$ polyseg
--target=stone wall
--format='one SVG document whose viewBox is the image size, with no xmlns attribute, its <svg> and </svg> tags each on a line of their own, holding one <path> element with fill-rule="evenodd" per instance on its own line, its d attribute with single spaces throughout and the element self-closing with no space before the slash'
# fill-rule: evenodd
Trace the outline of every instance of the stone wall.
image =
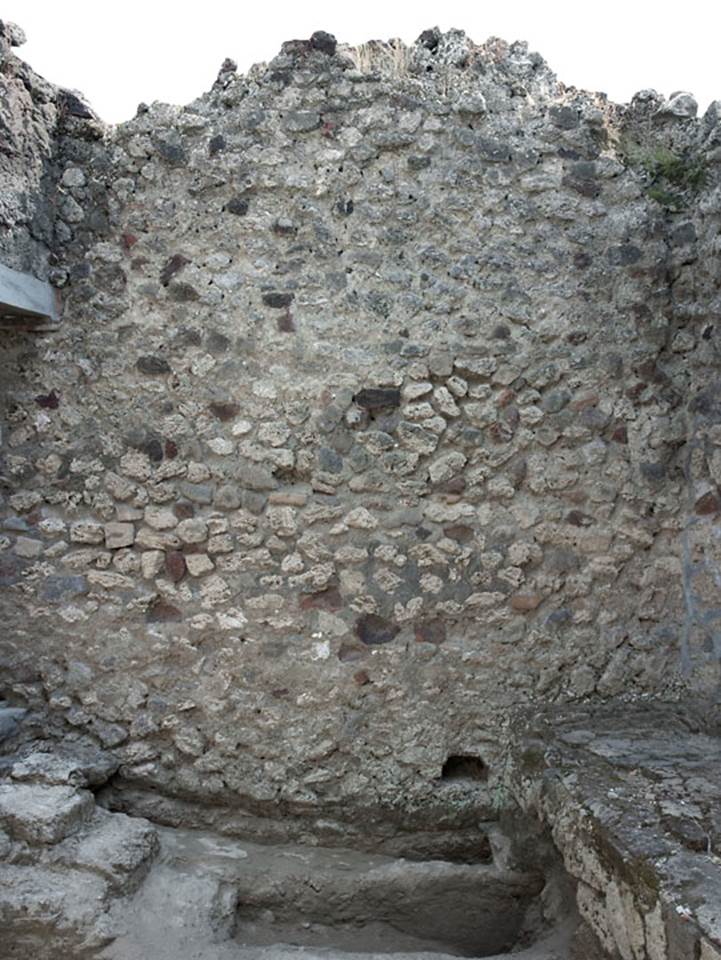
<svg viewBox="0 0 721 960">
<path fill-rule="evenodd" d="M 191 801 L 260 810 L 334 810 L 351 819 L 374 809 L 432 809 L 447 756 L 481 756 L 494 777 L 513 716 L 533 703 L 704 695 L 718 687 L 721 645 L 713 630 L 718 611 L 721 414 L 718 379 L 721 111 L 716 103 L 698 120 L 692 97 L 640 93 L 626 108 L 564 86 L 527 46 L 428 31 L 415 43 L 338 47 L 326 33 L 285 45 L 277 59 L 242 76 L 226 61 L 211 91 L 186 108 L 142 104 L 132 122 L 105 129 L 75 95 L 13 80 L 29 70 L 5 50 L 2 122 L 25 132 L 0 161 L 11 173 L 25 150 L 38 154 L 27 183 L 3 192 L 3 215 L 23 227 L 3 237 L 0 255 L 15 266 L 35 257 L 28 204 L 48 156 L 54 198 L 42 236 L 66 301 L 61 329 L 49 335 L 0 334 L 3 422 L 0 578 L 3 586 L 2 696 L 46 709 L 59 725 L 88 732 L 120 757 L 124 782 Z"/>
<path fill-rule="evenodd" d="M 76 224 L 86 219 L 83 211 L 74 207 L 58 168 L 65 140 L 99 137 L 102 131 L 92 112 L 77 94 L 56 88 L 35 73 L 29 66 L 14 55 L 13 49 L 25 43 L 24 32 L 16 25 L 0 20 L 0 172 L 0 262 L 7 266 L 45 279 L 52 274 L 56 259 L 53 250 L 73 237 L 73 230 L 63 220 Z"/>
</svg>

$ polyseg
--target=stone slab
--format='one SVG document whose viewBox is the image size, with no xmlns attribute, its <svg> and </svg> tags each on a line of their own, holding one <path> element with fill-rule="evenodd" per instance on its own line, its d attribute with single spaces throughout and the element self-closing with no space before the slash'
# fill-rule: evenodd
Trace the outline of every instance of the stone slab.
<svg viewBox="0 0 721 960">
<path fill-rule="evenodd" d="M 60 319 L 60 299 L 58 291 L 47 282 L 0 264 L 0 321 L 4 324 L 56 325 Z"/>
</svg>

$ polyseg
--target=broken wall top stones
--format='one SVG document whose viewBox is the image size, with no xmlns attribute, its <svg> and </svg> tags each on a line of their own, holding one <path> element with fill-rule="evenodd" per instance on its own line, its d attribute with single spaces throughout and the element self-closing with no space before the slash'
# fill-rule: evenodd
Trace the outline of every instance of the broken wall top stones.
<svg viewBox="0 0 721 960">
<path fill-rule="evenodd" d="M 3 100 L 0 115 L 1 168 L 0 193 L 0 262 L 7 267 L 45 279 L 54 274 L 55 250 L 70 237 L 63 220 L 73 221 L 74 209 L 59 180 L 61 175 L 55 163 L 63 150 L 82 153 L 81 141 L 102 136 L 102 129 L 91 110 L 76 93 L 57 88 L 39 76 L 13 52 L 26 41 L 24 33 L 16 24 L 0 20 L 0 92 Z"/>
<path fill-rule="evenodd" d="M 18 185 L 3 193 L 7 254 L 23 259 L 40 240 L 21 196 L 52 196 L 41 240 L 50 276 L 65 287 L 64 322 L 52 335 L 2 334 L 3 403 L 0 579 L 5 627 L 0 649 L 6 699 L 43 709 L 117 753 L 122 782 L 186 800 L 257 813 L 277 808 L 367 819 L 369 809 L 436 810 L 447 756 L 480 756 L 494 774 L 513 712 L 535 702 L 704 694 L 718 685 L 721 647 L 716 628 L 721 458 L 719 387 L 719 109 L 695 119 L 692 98 L 643 92 L 624 108 L 563 85 L 525 44 L 473 43 L 460 32 L 426 31 L 412 48 L 396 43 L 344 47 L 325 34 L 286 44 L 276 59 L 241 76 L 227 60 L 209 92 L 186 108 L 153 103 L 121 127 L 104 128 L 80 99 L 44 84 L 4 47 L 2 124 L 18 132 L 0 162 Z M 24 150 L 48 159 L 29 168 L 21 185 Z M 21 118 L 43 118 L 34 135 Z"/>
</svg>

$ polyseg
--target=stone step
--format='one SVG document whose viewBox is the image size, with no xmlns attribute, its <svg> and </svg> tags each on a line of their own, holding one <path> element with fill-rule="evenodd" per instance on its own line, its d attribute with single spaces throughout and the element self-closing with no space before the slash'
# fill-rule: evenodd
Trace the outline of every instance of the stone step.
<svg viewBox="0 0 721 960">
<path fill-rule="evenodd" d="M 43 867 L 0 864 L 0 956 L 5 960 L 56 960 L 64 956 L 76 960 L 97 956 L 98 950 L 111 939 L 112 935 L 105 909 L 106 884 L 100 877 L 87 872 L 64 868 L 58 872 Z"/>
<path fill-rule="evenodd" d="M 33 846 L 58 843 L 76 830 L 92 815 L 95 805 L 93 794 L 85 790 L 78 790 L 65 786 L 53 786 L 42 784 L 8 783 L 0 783 L 0 828 L 4 829 L 13 840 L 26 842 Z"/>
<path fill-rule="evenodd" d="M 65 785 L 24 782 L 1 782 L 0 791 L 0 958 L 56 960 L 63 949 L 74 958 L 97 956 L 98 949 L 113 938 L 114 929 L 108 912 L 113 903 L 134 893 L 146 877 L 158 849 L 157 831 L 148 821 L 96 807 L 92 792 Z M 56 774 L 66 769 L 61 766 L 52 766 Z"/>
<path fill-rule="evenodd" d="M 75 833 L 47 851 L 45 862 L 54 865 L 60 865 L 92 871 L 105 879 L 114 893 L 129 894 L 135 891 L 144 879 L 159 849 L 157 831 L 146 819 L 132 818 L 120 813 L 112 814 L 98 807 L 93 817 Z"/>
</svg>

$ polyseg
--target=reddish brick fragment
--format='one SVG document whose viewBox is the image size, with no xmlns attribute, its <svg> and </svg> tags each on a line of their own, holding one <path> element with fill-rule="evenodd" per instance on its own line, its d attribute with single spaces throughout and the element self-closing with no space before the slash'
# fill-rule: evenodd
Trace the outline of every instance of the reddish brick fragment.
<svg viewBox="0 0 721 960">
<path fill-rule="evenodd" d="M 537 594 L 517 594 L 511 598 L 511 605 L 514 610 L 518 612 L 530 612 L 536 609 L 541 603 L 543 598 Z"/>
<path fill-rule="evenodd" d="M 211 412 L 215 417 L 223 422 L 227 422 L 235 418 L 238 414 L 240 410 L 239 404 L 229 401 L 214 401 L 209 404 L 209 408 Z"/>
<path fill-rule="evenodd" d="M 328 611 L 337 611 L 343 607 L 343 600 L 337 587 L 333 586 L 322 591 L 301 597 L 300 606 L 302 610 L 317 609 Z"/>
<path fill-rule="evenodd" d="M 180 622 L 183 618 L 180 610 L 164 600 L 158 598 L 148 610 L 146 614 L 146 622 L 151 623 Z"/>
<path fill-rule="evenodd" d="M 52 389 L 48 394 L 35 396 L 35 403 L 42 408 L 47 409 L 57 409 L 60 402 L 59 396 Z"/>
<path fill-rule="evenodd" d="M 444 621 L 439 618 L 433 618 L 418 623 L 415 628 L 415 637 L 417 642 L 422 642 L 436 644 L 442 644 L 446 639 L 446 626 Z"/>
<path fill-rule="evenodd" d="M 165 560 L 166 571 L 170 579 L 174 582 L 179 582 L 185 574 L 186 570 L 186 562 L 183 553 L 176 551 L 167 551 Z"/>
<path fill-rule="evenodd" d="M 696 500 L 695 507 L 696 514 L 702 516 L 708 516 L 717 514 L 721 508 L 721 503 L 718 494 L 714 491 L 710 491 Z"/>
</svg>

